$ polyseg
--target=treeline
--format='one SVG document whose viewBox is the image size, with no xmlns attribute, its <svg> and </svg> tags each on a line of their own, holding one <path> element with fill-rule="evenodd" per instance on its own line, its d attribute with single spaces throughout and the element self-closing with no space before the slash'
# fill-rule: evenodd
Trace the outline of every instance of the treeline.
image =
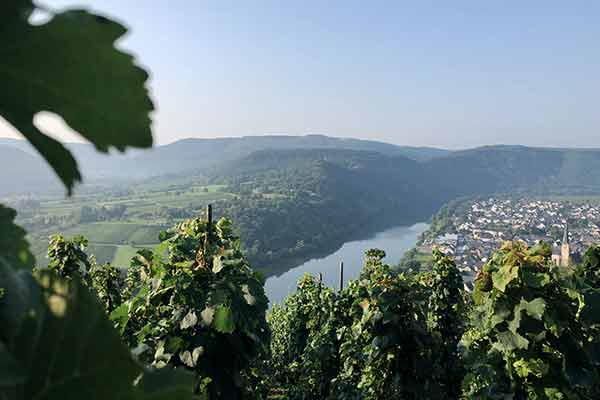
<svg viewBox="0 0 600 400">
<path fill-rule="evenodd" d="M 126 205 L 120 204 L 112 206 L 99 206 L 95 207 L 89 206 L 83 206 L 76 212 L 72 216 L 74 223 L 87 223 L 122 219 L 125 215 L 127 209 Z"/>
<path fill-rule="evenodd" d="M 402 224 L 411 224 L 426 219 L 438 206 L 439 199 L 429 196 L 431 189 L 423 180 L 417 185 L 405 176 L 413 162 L 402 163 L 402 160 L 382 159 L 380 154 L 342 150 L 287 150 L 260 152 L 219 171 L 219 175 L 212 178 L 214 183 L 227 185 L 227 191 L 239 195 L 234 198 L 217 203 L 220 214 L 235 221 L 241 237 L 245 254 L 256 268 L 268 274 L 281 271 L 297 265 L 310 258 L 329 254 L 348 240 L 365 237 L 383 229 Z"/>
<path fill-rule="evenodd" d="M 305 276 L 299 283 L 296 292 L 267 312 L 268 301 L 264 293 L 262 278 L 250 269 L 227 219 L 214 223 L 198 217 L 181 223 L 161 235 L 162 243 L 156 251 L 140 250 L 124 276 L 112 265 L 98 265 L 85 252 L 86 240 L 78 236 L 70 241 L 55 235 L 49 246 L 50 269 L 67 280 L 80 280 L 95 293 L 124 341 L 142 362 L 157 369 L 171 368 L 189 370 L 196 376 L 189 391 L 213 399 L 255 399 L 276 398 L 301 399 L 594 399 L 600 395 L 600 246 L 592 246 L 587 252 L 582 265 L 569 269 L 552 266 L 550 247 L 543 243 L 531 248 L 520 242 L 508 242 L 489 259 L 476 280 L 473 294 L 462 291 L 462 280 L 452 259 L 434 250 L 429 271 L 397 274 L 382 262 L 385 252 L 369 249 L 361 276 L 336 293 L 313 277 Z"/>
</svg>

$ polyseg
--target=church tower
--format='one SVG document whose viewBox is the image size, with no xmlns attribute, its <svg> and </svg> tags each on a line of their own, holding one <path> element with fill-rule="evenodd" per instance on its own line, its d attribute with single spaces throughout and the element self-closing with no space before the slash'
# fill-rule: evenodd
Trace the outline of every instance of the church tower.
<svg viewBox="0 0 600 400">
<path fill-rule="evenodd" d="M 565 222 L 565 225 L 562 243 L 561 250 L 560 265 L 564 267 L 568 267 L 570 264 L 570 250 L 568 232 L 568 226 Z"/>
</svg>

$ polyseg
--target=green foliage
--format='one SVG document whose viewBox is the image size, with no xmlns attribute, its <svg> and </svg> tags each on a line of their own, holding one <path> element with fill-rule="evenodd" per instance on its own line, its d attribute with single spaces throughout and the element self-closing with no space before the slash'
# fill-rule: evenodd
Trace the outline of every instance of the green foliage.
<svg viewBox="0 0 600 400">
<path fill-rule="evenodd" d="M 93 263 L 87 276 L 88 283 L 91 287 L 104 307 L 107 313 L 111 313 L 122 301 L 122 282 L 119 269 L 111 264 L 99 264 Z"/>
<path fill-rule="evenodd" d="M 112 313 L 112 317 L 129 345 L 136 348 L 140 358 L 159 368 L 169 365 L 178 368 L 185 368 L 195 372 L 199 381 L 210 379 L 207 387 L 212 399 L 251 398 L 256 395 L 245 390 L 250 379 L 252 363 L 267 352 L 270 335 L 265 316 L 268 301 L 264 293 L 262 278 L 252 271 L 239 249 L 239 241 L 233 234 L 228 220 L 222 219 L 211 225 L 205 219 L 195 218 L 181 223 L 161 236 L 163 242 L 155 252 L 143 251 L 133 260 L 127 284 L 137 286 L 128 290 L 133 296 Z"/>
<path fill-rule="evenodd" d="M 584 255 L 583 260 L 581 267 L 583 277 L 588 285 L 593 288 L 600 288 L 600 244 L 594 244 L 588 248 Z"/>
<path fill-rule="evenodd" d="M 85 252 L 88 242 L 83 236 L 74 236 L 71 240 L 65 239 L 62 235 L 56 235 L 51 236 L 47 253 L 50 260 L 48 268 L 55 271 L 59 276 L 68 278 L 72 277 L 76 274 L 82 276 L 87 272 L 91 265 L 88 256 Z"/>
<path fill-rule="evenodd" d="M 0 261 L 0 284 L 6 288 L 5 296 L 0 300 L 0 327 L 0 397 L 4 399 L 81 399 L 84 393 L 86 399 L 187 399 L 192 397 L 189 388 L 191 377 L 170 371 L 160 374 L 144 369 L 132 358 L 128 349 L 122 344 L 118 335 L 94 296 L 89 293 L 78 277 L 68 280 L 60 277 L 51 271 L 43 271 L 36 278 L 24 271 L 16 271 L 4 261 Z"/>
<path fill-rule="evenodd" d="M 512 398 L 519 399 L 563 399 L 598 398 L 598 376 L 592 367 L 592 358 L 585 348 L 586 336 L 585 328 L 579 318 L 580 311 L 585 307 L 583 296 L 577 289 L 572 276 L 563 269 L 551 266 L 549 246 L 543 245 L 529 248 L 521 242 L 507 242 L 484 266 L 474 293 L 475 304 L 472 315 L 470 327 L 463 337 L 463 342 L 468 371 L 464 384 L 464 394 L 467 398 L 496 399 Z"/>
<path fill-rule="evenodd" d="M 428 307 L 428 327 L 437 344 L 435 354 L 436 362 L 440 372 L 439 379 L 444 391 L 449 398 L 458 398 L 461 392 L 461 384 L 463 376 L 463 366 L 459 354 L 458 345 L 464 332 L 463 312 L 464 306 L 462 291 L 462 278 L 453 260 L 436 249 L 432 252 L 433 260 L 433 266 L 429 284 L 431 288 Z"/>
<path fill-rule="evenodd" d="M 366 251 L 366 263 L 358 280 L 350 282 L 346 289 L 337 294 L 322 286 L 312 277 L 306 276 L 300 281 L 296 292 L 287 298 L 284 306 L 275 306 L 269 315 L 269 323 L 272 329 L 271 356 L 268 373 L 274 378 L 273 386 L 285 389 L 286 397 L 292 399 L 395 399 L 418 398 L 438 399 L 459 398 L 463 369 L 457 345 L 462 334 L 464 309 L 461 278 L 452 260 L 438 252 L 433 253 L 434 265 L 431 272 L 406 275 L 395 275 L 381 262 L 386 253 L 377 249 Z"/>
<path fill-rule="evenodd" d="M 288 399 L 325 399 L 329 393 L 331 380 L 338 374 L 338 344 L 336 332 L 340 324 L 336 317 L 338 315 L 336 294 L 309 275 L 305 275 L 299 282 L 295 293 L 287 298 L 284 306 L 275 305 L 269 314 L 269 323 L 272 331 L 271 354 L 268 371 L 276 385 L 285 386 Z"/>
<path fill-rule="evenodd" d="M 585 300 L 585 307 L 581 314 L 582 320 L 586 327 L 587 341 L 585 344 L 587 351 L 590 355 L 597 374 L 600 374 L 600 245 L 596 245 L 591 246 L 586 252 L 579 272 L 582 279 L 583 293 Z"/>
<path fill-rule="evenodd" d="M 22 134 L 50 164 L 70 192 L 76 182 L 82 180 L 75 159 L 61 143 L 39 131 L 33 123 L 34 116 L 41 111 L 49 111 L 60 115 L 67 124 L 96 146 L 97 151 L 107 152 L 111 146 L 123 151 L 127 146 L 148 147 L 152 144 L 149 113 L 154 109 L 144 86 L 148 76 L 145 71 L 135 66 L 131 56 L 115 49 L 114 43 L 126 33 L 126 28 L 112 20 L 80 10 L 75 10 L 54 14 L 48 22 L 40 25 L 31 25 L 28 20 L 35 7 L 31 0 L 5 0 L 0 6 L 0 48 L 4 49 L 0 67 L 1 75 L 0 114 Z"/>
<path fill-rule="evenodd" d="M 395 276 L 390 273 L 389 266 L 382 263 L 383 252 L 379 250 L 369 250 L 367 254 L 366 264 L 358 280 L 351 282 L 342 294 L 348 307 L 346 311 L 349 322 L 337 331 L 341 339 L 340 350 L 340 373 L 332 383 L 333 387 L 331 398 L 348 399 L 370 399 L 445 398 L 439 384 L 431 374 L 432 362 L 432 339 L 427 330 L 425 310 L 414 301 L 413 292 L 415 285 L 404 275 Z"/>
</svg>

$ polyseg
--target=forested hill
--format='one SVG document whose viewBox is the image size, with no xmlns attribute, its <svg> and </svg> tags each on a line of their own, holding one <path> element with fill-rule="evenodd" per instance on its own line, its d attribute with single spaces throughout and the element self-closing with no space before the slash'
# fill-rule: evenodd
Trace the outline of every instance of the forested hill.
<svg viewBox="0 0 600 400">
<path fill-rule="evenodd" d="M 75 143 L 69 143 L 65 146 L 73 153 L 80 166 L 86 181 L 111 178 L 116 179 L 142 179 L 171 174 L 179 174 L 187 171 L 202 170 L 224 162 L 238 160 L 260 150 L 273 149 L 340 149 L 373 151 L 390 156 L 401 155 L 417 160 L 426 160 L 448 154 L 447 150 L 423 147 L 399 146 L 381 142 L 364 140 L 336 138 L 320 135 L 308 135 L 306 136 L 251 136 L 235 138 L 201 139 L 185 139 L 166 145 L 158 146 L 146 151 L 131 151 L 126 154 L 114 153 L 109 156 L 97 152 L 92 145 Z M 24 140 L 0 138 L 0 149 L 12 156 L 0 158 L 0 169 L 5 169 L 10 159 L 16 157 L 24 152 L 41 160 L 35 150 Z M 22 186 L 15 182 L 10 183 L 13 192 L 30 190 L 28 186 Z M 41 181 L 40 190 L 44 191 L 55 186 L 55 181 Z M 22 168 L 21 176 L 31 172 L 26 168 Z M 0 178 L 0 186 L 4 186 L 8 182 Z"/>
<path fill-rule="evenodd" d="M 427 218 L 438 207 L 438 199 L 433 187 L 427 182 L 422 165 L 414 160 L 399 156 L 392 157 L 373 152 L 342 150 L 307 149 L 303 150 L 273 150 L 257 152 L 237 162 L 211 170 L 211 184 L 225 185 L 227 192 L 238 194 L 235 198 L 215 204 L 218 214 L 231 217 L 239 228 L 246 253 L 253 263 L 268 271 L 282 272 L 308 258 L 329 253 L 349 239 L 363 237 L 384 228 L 400 224 L 406 224 Z"/>
<path fill-rule="evenodd" d="M 364 237 L 389 227 L 426 220 L 446 202 L 460 196 L 524 191 L 540 194 L 600 194 L 600 152 L 593 150 L 541 149 L 513 146 L 492 146 L 457 152 L 427 160 L 416 160 L 402 155 L 366 150 L 317 148 L 283 149 L 262 149 L 233 160 L 215 161 L 211 165 L 144 181 L 91 192 L 86 188 L 80 201 L 63 208 L 42 203 L 41 209 L 21 210 L 22 221 L 30 231 L 40 233 L 35 241 L 42 256 L 49 233 L 67 231 L 71 234 L 84 233 L 90 237 L 101 253 L 107 253 L 103 261 L 120 260 L 119 251 L 128 249 L 133 244 L 152 245 L 161 227 L 199 214 L 208 201 L 215 203 L 215 214 L 230 216 L 239 230 L 246 253 L 255 266 L 269 274 L 282 272 L 309 258 L 330 253 L 348 240 Z M 0 187 L 9 189 L 17 185 L 28 188 L 39 188 L 39 178 L 55 179 L 34 156 L 12 147 L 17 157 L 12 157 L 5 179 L 12 178 L 12 183 Z M 135 227 L 144 230 L 143 240 L 136 234 L 114 236 L 113 232 L 128 232 Z M 106 214 L 117 204 L 123 207 L 122 213 L 113 219 Z M 84 204 L 96 212 L 92 218 L 77 208 Z M 21 169 L 26 169 L 37 181 L 27 180 Z M 17 196 L 13 203 L 18 209 L 20 202 Z M 214 160 L 219 153 L 215 147 Z M 9 160 L 6 154 L 0 160 Z"/>
<path fill-rule="evenodd" d="M 479 148 L 450 153 L 447 157 L 429 160 L 423 164 L 431 183 L 443 189 L 452 198 L 463 195 L 521 191 L 548 194 L 600 194 L 600 151 L 593 149 L 547 149 L 518 146 L 487 146 Z"/>
<path fill-rule="evenodd" d="M 367 151 L 316 149 L 284 150 L 263 150 L 234 161 L 220 163 L 203 171 L 215 181 L 223 181 L 250 186 L 266 177 L 287 176 L 278 183 L 285 186 L 291 172 L 302 175 L 309 164 L 318 162 L 336 166 L 348 173 L 351 186 L 358 192 L 375 191 L 381 195 L 388 192 L 400 197 L 411 192 L 411 197 L 420 199 L 429 205 L 447 201 L 452 198 L 465 195 L 520 191 L 543 193 L 600 193 L 600 150 L 545 149 L 516 146 L 488 146 L 479 148 L 454 152 L 442 157 L 419 161 L 398 155 L 393 156 Z M 335 186 L 340 186 L 349 182 L 340 178 L 331 182 Z"/>
<path fill-rule="evenodd" d="M 206 171 L 212 184 L 226 185 L 227 191 L 239 195 L 218 205 L 217 209 L 234 220 L 240 229 L 248 255 L 255 264 L 275 269 L 286 270 L 285 266 L 275 264 L 291 260 L 291 264 L 310 256 L 325 254 L 355 236 L 364 236 L 392 226 L 425 220 L 446 202 L 460 196 L 480 194 L 525 192 L 548 193 L 600 193 L 600 179 L 594 181 L 589 173 L 582 178 L 578 176 L 600 153 L 592 151 L 570 151 L 519 147 L 499 146 L 459 152 L 445 157 L 420 162 L 401 156 L 387 156 L 376 152 L 326 149 L 270 150 L 259 151 L 234 162 L 223 163 Z M 577 165 L 580 159 L 585 163 Z"/>
<path fill-rule="evenodd" d="M 82 167 L 84 178 L 89 182 L 99 179 L 141 179 L 174 174 L 181 175 L 204 174 L 217 168 L 232 169 L 247 174 L 254 168 L 252 160 L 270 153 L 273 162 L 279 162 L 275 155 L 276 151 L 319 150 L 315 155 L 323 158 L 328 151 L 337 150 L 368 152 L 375 161 L 368 164 L 370 169 L 382 163 L 403 165 L 413 172 L 421 168 L 428 177 L 430 183 L 436 185 L 450 196 L 481 191 L 492 191 L 518 187 L 538 190 L 599 192 L 600 188 L 600 150 L 566 149 L 546 149 L 517 146 L 490 146 L 455 152 L 433 148 L 400 146 L 374 141 L 335 138 L 321 135 L 301 136 L 252 136 L 236 138 L 208 139 L 185 139 L 144 152 L 139 151 L 122 154 L 103 155 L 96 152 L 90 144 L 67 144 L 68 148 L 72 151 Z M 34 150 L 24 141 L 0 138 L 0 170 L 5 171 L 0 177 L 0 195 L 32 191 L 42 192 L 57 187 L 57 180 L 43 170 L 44 164 Z M 293 162 L 288 152 L 286 162 Z M 350 153 L 337 153 L 346 156 Z"/>
</svg>

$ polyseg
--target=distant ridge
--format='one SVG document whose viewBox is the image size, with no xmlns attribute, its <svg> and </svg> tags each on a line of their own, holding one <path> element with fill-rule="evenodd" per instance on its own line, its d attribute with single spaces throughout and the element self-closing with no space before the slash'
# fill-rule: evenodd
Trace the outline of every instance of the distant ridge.
<svg viewBox="0 0 600 400">
<path fill-rule="evenodd" d="M 333 149 L 343 149 L 365 151 L 373 151 L 387 155 L 402 155 L 415 160 L 426 160 L 447 155 L 448 150 L 424 147 L 399 146 L 381 142 L 356 139 L 337 138 L 321 135 L 291 136 L 272 135 L 268 136 L 250 136 L 212 139 L 194 138 L 183 139 L 166 145 L 157 146 L 150 150 L 108 155 L 97 153 L 91 145 L 76 143 L 67 143 L 66 147 L 72 151 L 77 159 L 86 181 L 97 179 L 145 179 L 151 177 L 202 170 L 226 162 L 242 158 L 254 152 L 269 149 L 306 149 L 310 148 Z M 37 157 L 35 150 L 25 141 L 21 140 L 0 138 L 0 147 L 20 150 Z M 13 192 L 31 189 L 22 187 L 17 184 L 12 186 Z M 4 161 L 0 158 L 0 169 Z M 39 188 L 45 190 L 46 184 Z"/>
<path fill-rule="evenodd" d="M 188 138 L 149 150 L 107 156 L 99 154 L 88 144 L 67 144 L 78 160 L 87 183 L 97 180 L 141 180 L 162 176 L 238 174 L 249 173 L 254 168 L 286 168 L 288 164 L 310 159 L 361 160 L 361 164 L 370 159 L 368 165 L 373 166 L 378 162 L 384 163 L 397 174 L 403 174 L 402 182 L 409 184 L 411 174 L 446 193 L 448 198 L 462 195 L 520 190 L 567 193 L 600 193 L 600 149 L 537 148 L 517 145 L 495 145 L 455 151 L 424 147 L 399 146 L 376 141 L 339 138 L 320 135 L 292 136 L 273 135 L 207 139 Z M 25 141 L 0 138 L 0 168 L 5 172 L 0 175 L 0 195 L 32 191 L 42 191 L 60 187 L 52 174 L 43 171 L 46 165 Z M 269 166 L 260 163 L 269 160 Z"/>
</svg>

